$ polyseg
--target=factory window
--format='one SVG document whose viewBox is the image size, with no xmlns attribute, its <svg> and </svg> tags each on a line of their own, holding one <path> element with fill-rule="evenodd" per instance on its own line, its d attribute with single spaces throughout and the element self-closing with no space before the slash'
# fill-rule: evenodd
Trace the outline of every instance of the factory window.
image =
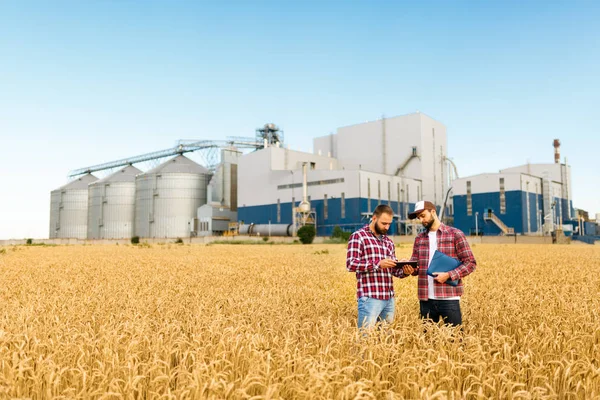
<svg viewBox="0 0 600 400">
<path fill-rule="evenodd" d="M 316 166 L 316 163 L 314 162 L 310 162 L 310 168 L 311 170 L 315 170 Z"/>
<path fill-rule="evenodd" d="M 324 219 L 328 219 L 328 199 L 326 194 L 324 195 L 323 206 L 323 211 Z"/>
<path fill-rule="evenodd" d="M 382 181 L 378 180 L 378 202 L 381 203 L 381 182 Z"/>
<path fill-rule="evenodd" d="M 467 189 L 467 201 L 466 199 L 467 205 L 467 215 L 470 216 L 472 215 L 472 202 L 471 185 L 471 181 L 467 181 L 466 183 Z"/>
<path fill-rule="evenodd" d="M 406 188 L 406 202 L 409 203 L 410 203 L 410 195 L 409 190 L 409 186 L 407 183 Z"/>
<path fill-rule="evenodd" d="M 341 218 L 345 218 L 345 194 L 343 191 L 341 194 Z"/>
<path fill-rule="evenodd" d="M 281 221 L 281 207 L 280 200 L 278 197 L 277 202 L 277 223 L 280 223 Z"/>
<path fill-rule="evenodd" d="M 506 211 L 506 203 L 505 188 L 505 184 L 504 179 L 502 176 L 500 179 L 499 177 L 500 195 L 500 213 L 505 215 Z"/>
<path fill-rule="evenodd" d="M 391 205 L 391 182 L 388 181 L 388 205 Z"/>
<path fill-rule="evenodd" d="M 421 190 L 419 189 L 421 189 L 418 185 L 417 187 L 417 201 L 420 201 L 421 199 Z"/>
<path fill-rule="evenodd" d="M 367 180 L 367 198 L 368 196 L 367 212 L 370 213 L 371 211 L 371 188 L 370 184 L 371 182 L 369 177 Z"/>
<path fill-rule="evenodd" d="M 344 178 L 338 178 L 336 179 L 323 180 L 315 181 L 311 181 L 307 182 L 307 186 L 314 186 L 334 184 L 342 183 L 346 182 Z M 279 190 L 298 188 L 302 187 L 304 185 L 301 183 L 296 183 L 292 184 L 278 185 L 277 188 Z"/>
</svg>

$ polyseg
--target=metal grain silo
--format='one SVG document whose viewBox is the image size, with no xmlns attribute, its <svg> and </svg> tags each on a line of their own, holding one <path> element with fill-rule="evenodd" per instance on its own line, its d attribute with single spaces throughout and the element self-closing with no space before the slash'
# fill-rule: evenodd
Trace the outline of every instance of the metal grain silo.
<svg viewBox="0 0 600 400">
<path fill-rule="evenodd" d="M 99 180 L 94 175 L 87 174 L 51 192 L 50 222 L 49 233 L 49 238 L 69 238 L 86 239 L 87 235 L 88 192 L 88 184 Z"/>
<path fill-rule="evenodd" d="M 88 190 L 88 210 L 87 239 L 115 239 L 132 238 L 133 232 L 135 209 L 135 176 L 143 172 L 132 166 L 128 166 L 108 176 L 89 185 Z"/>
<path fill-rule="evenodd" d="M 211 176 L 208 170 L 184 156 L 180 155 L 136 177 L 135 221 L 134 230 L 136 236 L 151 238 L 167 238 L 186 237 L 190 236 L 190 221 L 195 218 L 198 207 L 207 203 L 207 186 Z"/>
</svg>

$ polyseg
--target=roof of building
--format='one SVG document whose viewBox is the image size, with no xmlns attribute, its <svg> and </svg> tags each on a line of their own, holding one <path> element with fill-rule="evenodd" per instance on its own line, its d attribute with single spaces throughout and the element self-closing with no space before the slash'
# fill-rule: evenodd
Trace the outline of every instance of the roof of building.
<svg viewBox="0 0 600 400">
<path fill-rule="evenodd" d="M 64 185 L 56 190 L 80 190 L 84 189 L 87 190 L 89 184 L 94 182 L 99 179 L 95 176 L 89 173 L 79 177 Z"/>
<path fill-rule="evenodd" d="M 133 166 L 129 165 L 119 170 L 114 173 L 95 182 L 93 184 L 107 183 L 124 182 L 135 182 L 135 176 L 143 172 L 137 168 Z"/>
<path fill-rule="evenodd" d="M 209 170 L 186 157 L 182 155 L 179 155 L 144 173 L 144 175 L 150 174 L 163 173 L 179 173 L 202 174 L 210 174 Z"/>
</svg>

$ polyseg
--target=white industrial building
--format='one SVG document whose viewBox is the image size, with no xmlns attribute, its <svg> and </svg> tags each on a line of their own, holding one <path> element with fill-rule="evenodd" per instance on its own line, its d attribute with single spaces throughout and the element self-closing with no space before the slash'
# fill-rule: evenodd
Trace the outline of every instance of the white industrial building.
<svg viewBox="0 0 600 400">
<path fill-rule="evenodd" d="M 319 235 L 329 235 L 336 225 L 348 230 L 353 230 L 368 222 L 374 208 L 379 204 L 388 204 L 394 209 L 396 222 L 389 233 L 404 233 L 408 227 L 407 215 L 411 207 L 420 199 L 427 198 L 439 205 L 443 204 L 448 185 L 447 140 L 445 126 L 420 112 L 341 128 L 334 134 L 314 139 L 313 154 L 300 152 L 276 146 L 272 146 L 243 156 L 239 159 L 238 178 L 238 219 L 245 224 L 293 224 L 294 214 L 303 197 L 303 165 L 306 165 L 306 196 L 312 210 Z"/>
<path fill-rule="evenodd" d="M 318 154 L 330 154 L 346 169 L 368 171 L 401 178 L 406 177 L 422 182 L 422 192 L 416 197 L 427 199 L 439 205 L 443 204 L 448 182 L 447 155 L 447 141 L 446 126 L 421 112 L 411 114 L 378 120 L 339 128 L 336 133 L 314 139 L 313 144 L 314 152 Z"/>
<path fill-rule="evenodd" d="M 59 237 L 115 238 L 131 234 L 142 238 L 170 238 L 222 234 L 238 221 L 249 232 L 293 234 L 301 224 L 316 224 L 318 235 L 329 235 L 336 225 L 350 232 L 368 222 L 376 205 L 389 204 L 395 212 L 391 234 L 412 233 L 416 225 L 406 216 L 418 200 L 427 199 L 440 206 L 444 203 L 449 184 L 451 162 L 447 157 L 447 138 L 445 125 L 419 112 L 340 128 L 333 134 L 314 138 L 312 154 L 285 148 L 282 132 L 272 123 L 256 130 L 256 139 L 234 138 L 227 141 L 209 141 L 181 142 L 174 148 L 76 170 L 75 175 L 176 155 L 175 157 L 144 173 L 132 170 L 127 179 L 113 182 L 118 173 L 87 189 L 92 180 L 88 177 L 78 187 L 86 201 L 82 209 L 84 231 L 74 236 Z M 183 156 L 184 152 L 211 149 L 213 157 L 220 148 L 220 162 L 207 169 Z M 117 194 L 118 185 L 129 194 L 135 188 L 133 203 L 133 224 L 128 223 L 132 202 L 123 200 L 124 193 Z M 54 192 L 50 232 L 58 232 L 56 218 L 59 200 Z M 239 148 L 254 149 L 244 155 Z M 88 195 L 90 200 L 89 214 L 87 210 Z"/>
</svg>

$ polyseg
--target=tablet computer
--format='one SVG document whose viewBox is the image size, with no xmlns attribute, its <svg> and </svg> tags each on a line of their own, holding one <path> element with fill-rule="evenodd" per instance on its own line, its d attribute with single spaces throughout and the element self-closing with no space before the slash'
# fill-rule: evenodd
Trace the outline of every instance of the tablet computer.
<svg viewBox="0 0 600 400">
<path fill-rule="evenodd" d="M 403 267 L 404 265 L 408 265 L 414 268 L 417 268 L 418 264 L 418 262 L 416 261 L 397 261 L 396 263 L 396 267 Z"/>
</svg>

